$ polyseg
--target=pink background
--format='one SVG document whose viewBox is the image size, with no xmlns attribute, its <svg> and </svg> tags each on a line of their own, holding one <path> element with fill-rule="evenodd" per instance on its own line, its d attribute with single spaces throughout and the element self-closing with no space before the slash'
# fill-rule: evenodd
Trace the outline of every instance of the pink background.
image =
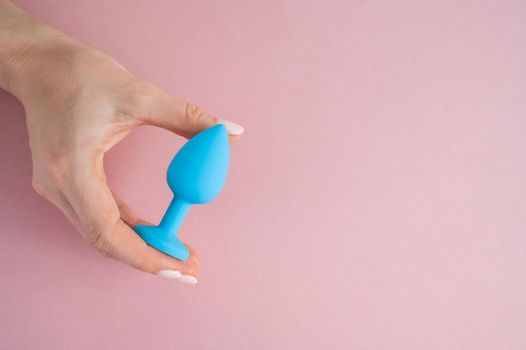
<svg viewBox="0 0 526 350">
<path fill-rule="evenodd" d="M 182 234 L 201 254 L 202 266 L 199 285 L 191 286 L 141 273 L 102 257 L 84 243 L 64 217 L 30 188 L 31 166 L 22 108 L 14 98 L 0 91 L 0 279 L 0 349 L 526 349 L 526 3 L 522 1 L 439 0 L 327 1 L 112 1 L 19 0 L 15 2 L 29 12 L 81 40 L 108 52 L 134 73 L 247 128 L 245 139 L 233 148 L 231 172 L 224 192 L 214 203 L 192 209 Z M 163 177 L 168 162 L 183 141 L 161 129 L 147 128 L 136 131 L 107 155 L 106 162 L 112 186 L 143 216 L 158 221 L 171 196 Z"/>
</svg>

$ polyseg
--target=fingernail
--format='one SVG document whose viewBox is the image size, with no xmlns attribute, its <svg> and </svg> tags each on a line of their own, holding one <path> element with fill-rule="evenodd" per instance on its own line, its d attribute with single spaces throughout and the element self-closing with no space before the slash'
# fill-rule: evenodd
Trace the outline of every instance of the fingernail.
<svg viewBox="0 0 526 350">
<path fill-rule="evenodd" d="M 221 119 L 217 119 L 217 124 L 222 124 L 226 127 L 228 134 L 236 136 L 241 134 L 244 132 L 244 128 L 240 125 L 228 120 Z"/>
<path fill-rule="evenodd" d="M 172 270 L 161 270 L 157 272 L 157 275 L 164 278 L 173 279 L 177 279 L 181 277 L 181 273 L 180 271 Z"/>
<path fill-rule="evenodd" d="M 188 275 L 182 275 L 176 279 L 180 281 L 180 282 L 190 284 L 197 284 L 197 280 L 194 276 Z"/>
</svg>

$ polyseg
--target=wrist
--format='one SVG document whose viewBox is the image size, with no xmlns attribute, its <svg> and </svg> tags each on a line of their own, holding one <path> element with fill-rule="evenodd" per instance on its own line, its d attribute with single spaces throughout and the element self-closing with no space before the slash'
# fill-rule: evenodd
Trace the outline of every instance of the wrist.
<svg viewBox="0 0 526 350">
<path fill-rule="evenodd" d="M 26 100 L 47 91 L 50 92 L 56 87 L 57 79 L 67 74 L 75 64 L 77 57 L 81 55 L 86 49 L 80 44 L 60 33 L 48 28 L 39 28 L 38 41 L 30 43 L 22 50 L 12 57 L 11 63 L 8 72 L 8 81 L 6 90 L 13 94 L 24 104 Z"/>
<path fill-rule="evenodd" d="M 8 2 L 0 0 L 0 87 L 21 99 L 34 84 L 37 76 L 48 73 L 59 52 L 64 54 L 73 52 L 74 48 L 81 46 L 63 34 L 29 16 Z"/>
<path fill-rule="evenodd" d="M 35 41 L 34 34 L 40 32 L 40 28 L 43 26 L 16 7 L 7 1 L 0 0 L 0 87 L 11 92 L 11 83 L 15 74 L 17 60 L 20 55 L 31 47 Z"/>
</svg>

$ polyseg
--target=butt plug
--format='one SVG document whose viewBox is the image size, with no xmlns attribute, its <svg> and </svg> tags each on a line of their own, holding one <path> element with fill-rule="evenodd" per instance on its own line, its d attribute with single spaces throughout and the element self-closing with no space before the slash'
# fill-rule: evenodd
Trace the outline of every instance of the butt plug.
<svg viewBox="0 0 526 350">
<path fill-rule="evenodd" d="M 224 125 L 220 124 L 203 131 L 192 138 L 179 150 L 172 160 L 167 171 L 167 182 L 174 196 L 161 221 L 158 226 L 140 225 L 135 226 L 134 229 L 143 240 L 149 245 L 171 256 L 184 261 L 188 259 L 190 253 L 176 235 L 192 204 L 203 204 L 211 201 L 219 194 L 225 182 L 229 166 L 230 148 L 228 135 Z"/>
</svg>

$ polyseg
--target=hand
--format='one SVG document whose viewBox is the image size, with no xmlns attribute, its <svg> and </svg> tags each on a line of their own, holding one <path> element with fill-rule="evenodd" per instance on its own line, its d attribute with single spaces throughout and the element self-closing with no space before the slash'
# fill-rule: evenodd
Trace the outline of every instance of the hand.
<svg viewBox="0 0 526 350">
<path fill-rule="evenodd" d="M 217 119 L 201 108 L 183 101 L 132 75 L 106 54 L 85 46 L 47 27 L 43 27 L 42 39 L 38 43 L 21 50 L 10 65 L 9 88 L 22 102 L 25 108 L 33 165 L 33 186 L 36 191 L 59 208 L 87 242 L 103 255 L 117 260 L 137 269 L 190 283 L 195 283 L 199 265 L 199 260 L 194 250 L 187 246 L 191 254 L 189 259 L 184 262 L 171 257 L 149 246 L 132 230 L 133 226 L 144 222 L 115 194 L 108 187 L 103 167 L 103 154 L 136 127 L 147 124 L 164 128 L 184 137 L 189 138 L 203 130 L 218 123 Z M 232 142 L 238 140 L 244 128 L 232 122 L 224 121 Z"/>
</svg>

